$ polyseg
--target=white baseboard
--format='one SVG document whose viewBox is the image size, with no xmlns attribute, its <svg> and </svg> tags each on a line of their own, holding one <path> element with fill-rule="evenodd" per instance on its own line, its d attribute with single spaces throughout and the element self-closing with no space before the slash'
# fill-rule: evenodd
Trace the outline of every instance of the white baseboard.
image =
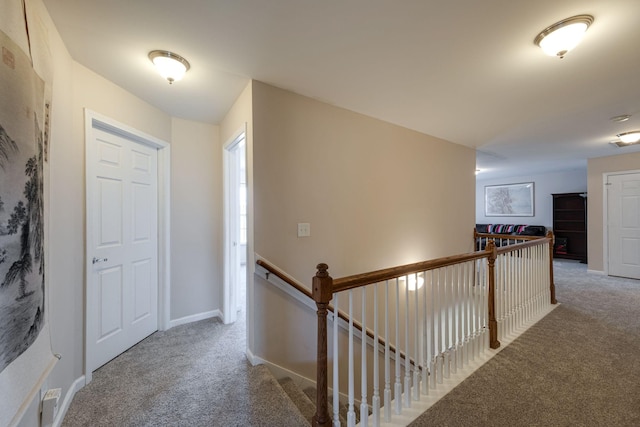
<svg viewBox="0 0 640 427">
<path fill-rule="evenodd" d="M 285 378 L 291 378 L 298 387 L 302 390 L 309 388 L 316 388 L 317 381 L 306 377 L 305 377 L 279 365 L 260 359 L 268 368 L 274 377 L 278 380 Z M 339 395 L 340 402 L 344 403 L 348 402 L 348 394 L 340 390 Z M 328 394 L 329 402 L 332 403 L 333 388 L 328 386 Z M 359 408 L 361 401 L 357 396 L 354 400 L 354 404 Z"/>
<path fill-rule="evenodd" d="M 53 427 L 60 427 L 65 416 L 76 393 L 83 388 L 86 384 L 86 380 L 84 375 L 75 380 L 70 387 L 65 396 L 59 408 L 56 416 L 53 423 Z"/>
<path fill-rule="evenodd" d="M 170 328 L 181 325 L 186 324 L 197 321 L 211 318 L 216 317 L 220 318 L 222 320 L 223 316 L 220 310 L 214 310 L 205 312 L 183 317 L 178 319 L 170 320 L 169 325 Z"/>
<path fill-rule="evenodd" d="M 587 269 L 587 271 L 590 275 L 591 274 L 605 275 L 605 272 L 600 270 L 595 270 Z"/>
<path fill-rule="evenodd" d="M 316 388 L 316 381 L 305 377 L 288 369 L 268 361 L 261 359 L 263 363 L 262 364 L 266 365 L 274 377 L 279 380 L 288 377 L 290 378 L 303 390 L 309 387 Z"/>
<path fill-rule="evenodd" d="M 260 365 L 265 363 L 265 360 L 253 354 L 250 349 L 247 348 L 246 353 L 247 358 L 249 362 L 250 362 L 252 366 Z"/>
</svg>

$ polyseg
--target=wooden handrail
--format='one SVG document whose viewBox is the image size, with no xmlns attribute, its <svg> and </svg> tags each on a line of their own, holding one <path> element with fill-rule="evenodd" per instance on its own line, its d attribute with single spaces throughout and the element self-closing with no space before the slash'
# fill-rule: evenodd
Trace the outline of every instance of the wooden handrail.
<svg viewBox="0 0 640 427">
<path fill-rule="evenodd" d="M 541 239 L 546 237 L 544 236 L 537 236 L 523 235 L 503 234 L 481 233 L 474 230 L 474 237 L 477 238 L 503 239 L 506 240 L 536 240 Z"/>
<path fill-rule="evenodd" d="M 526 242 L 519 243 L 503 246 L 497 248 L 497 254 L 501 254 L 522 249 L 547 243 L 549 242 L 549 238 L 545 237 L 539 237 L 534 240 L 530 240 Z"/>
<path fill-rule="evenodd" d="M 464 254 L 451 256 L 394 267 L 379 270 L 367 273 L 358 274 L 333 280 L 333 292 L 335 293 L 359 287 L 405 276 L 409 274 L 417 273 L 444 267 L 456 264 L 480 259 L 489 257 L 489 253 L 485 251 Z"/>
<path fill-rule="evenodd" d="M 313 295 L 309 290 L 298 284 L 296 280 L 292 278 L 274 266 L 265 261 L 261 259 L 256 260 L 256 264 L 262 267 L 282 280 L 290 286 L 294 288 L 308 297 L 313 300 Z"/>
</svg>

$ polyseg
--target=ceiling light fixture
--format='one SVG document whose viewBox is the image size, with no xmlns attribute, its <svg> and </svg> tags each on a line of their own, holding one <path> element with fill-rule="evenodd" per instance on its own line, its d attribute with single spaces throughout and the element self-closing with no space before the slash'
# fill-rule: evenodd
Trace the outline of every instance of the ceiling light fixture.
<svg viewBox="0 0 640 427">
<path fill-rule="evenodd" d="M 640 130 L 637 130 L 633 131 L 621 133 L 617 135 L 623 143 L 627 144 L 631 144 L 638 143 L 640 140 Z"/>
<path fill-rule="evenodd" d="M 538 34 L 533 42 L 540 47 L 547 55 L 562 58 L 579 43 L 587 29 L 595 19 L 590 15 L 577 15 L 558 22 L 548 27 Z"/>
<path fill-rule="evenodd" d="M 190 64 L 185 58 L 169 51 L 161 50 L 154 50 L 149 53 L 149 58 L 156 67 L 161 76 L 169 81 L 169 85 L 176 81 L 181 80 L 186 72 L 190 69 Z"/>
<path fill-rule="evenodd" d="M 612 117 L 609 120 L 616 123 L 619 123 L 627 121 L 630 119 L 631 115 L 625 114 L 624 115 L 620 115 Z"/>
</svg>

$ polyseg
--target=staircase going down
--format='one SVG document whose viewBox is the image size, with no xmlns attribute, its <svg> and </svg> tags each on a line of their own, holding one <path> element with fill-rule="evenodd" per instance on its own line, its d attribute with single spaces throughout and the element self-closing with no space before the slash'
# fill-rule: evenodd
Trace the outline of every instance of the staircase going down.
<svg viewBox="0 0 640 427">
<path fill-rule="evenodd" d="M 277 380 L 280 385 L 289 398 L 298 409 L 300 413 L 307 421 L 309 426 L 312 424 L 312 419 L 316 412 L 316 389 L 313 387 L 308 387 L 303 390 L 289 377 L 287 377 Z M 340 423 L 343 427 L 347 425 L 347 405 L 341 405 L 339 409 Z M 359 408 L 355 411 L 356 415 L 356 425 L 360 420 Z M 329 404 L 329 416 L 333 417 L 333 408 L 330 401 Z"/>
</svg>

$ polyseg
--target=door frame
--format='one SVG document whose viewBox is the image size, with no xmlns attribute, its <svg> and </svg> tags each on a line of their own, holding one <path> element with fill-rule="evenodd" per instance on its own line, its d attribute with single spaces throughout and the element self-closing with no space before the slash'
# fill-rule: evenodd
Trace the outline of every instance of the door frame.
<svg viewBox="0 0 640 427">
<path fill-rule="evenodd" d="M 89 366 L 89 325 L 91 325 L 89 304 L 93 297 L 93 289 L 89 286 L 92 269 L 90 252 L 93 240 L 93 231 L 89 220 L 93 198 L 91 180 L 93 172 L 93 162 L 94 147 L 92 143 L 94 136 L 94 129 L 99 129 L 156 149 L 158 153 L 158 288 L 158 330 L 166 330 L 170 328 L 170 146 L 167 142 L 147 134 L 89 109 L 84 108 L 85 122 L 85 271 L 85 316 L 84 320 L 85 332 L 84 362 L 85 385 L 92 381 L 92 372 L 96 367 Z"/>
<path fill-rule="evenodd" d="M 640 174 L 640 169 L 636 170 L 631 170 L 611 172 L 607 172 L 603 173 L 603 179 L 602 183 L 603 193 L 603 255 L 603 274 L 609 276 L 609 234 L 608 215 L 609 201 L 608 180 L 610 176 L 634 174 Z"/>
<path fill-rule="evenodd" d="M 233 247 L 233 228 L 239 228 L 238 218 L 232 218 L 231 199 L 233 195 L 231 187 L 234 181 L 231 176 L 232 170 L 232 156 L 231 152 L 235 150 L 242 140 L 245 144 L 245 161 L 246 159 L 246 146 L 247 142 L 246 129 L 246 123 L 240 128 L 223 144 L 223 177 L 224 199 L 224 249 L 223 310 L 223 323 L 227 324 L 236 322 L 237 302 L 237 294 L 236 289 L 232 289 L 232 282 L 233 268 L 239 274 L 239 255 L 235 257 L 232 256 L 232 251 L 239 252 L 239 249 Z M 239 277 L 236 276 L 235 286 L 237 287 L 237 281 Z M 237 265 L 233 266 L 234 260 Z"/>
</svg>

